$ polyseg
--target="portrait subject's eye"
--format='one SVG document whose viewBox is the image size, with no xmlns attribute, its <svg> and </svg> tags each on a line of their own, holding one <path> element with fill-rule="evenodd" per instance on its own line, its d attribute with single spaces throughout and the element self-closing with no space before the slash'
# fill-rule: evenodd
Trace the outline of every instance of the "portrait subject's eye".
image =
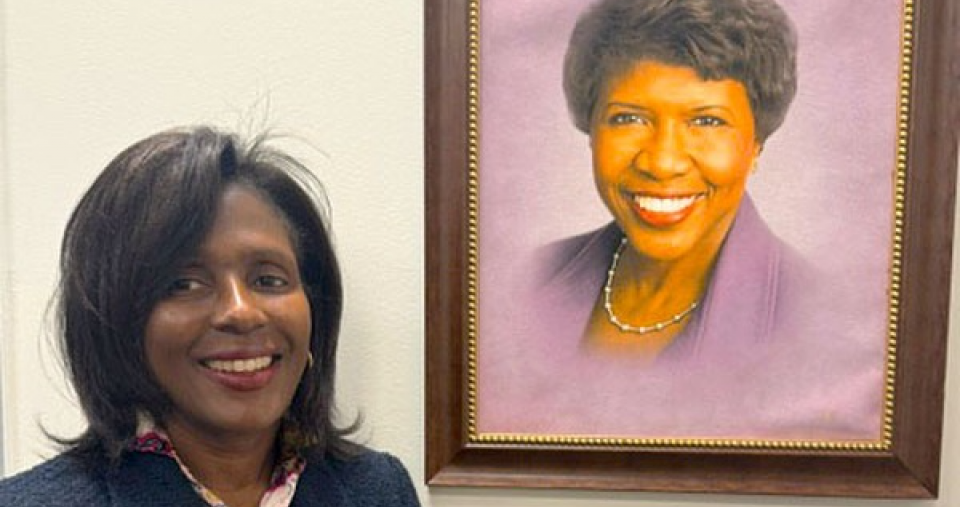
<svg viewBox="0 0 960 507">
<path fill-rule="evenodd" d="M 691 121 L 691 124 L 695 126 L 702 127 L 718 127 L 728 125 L 727 121 L 719 117 L 712 115 L 702 115 L 694 117 Z"/>
<path fill-rule="evenodd" d="M 607 120 L 608 124 L 616 126 L 619 125 L 642 124 L 649 123 L 649 120 L 645 117 L 639 114 L 631 112 L 621 112 L 610 115 Z"/>
</svg>

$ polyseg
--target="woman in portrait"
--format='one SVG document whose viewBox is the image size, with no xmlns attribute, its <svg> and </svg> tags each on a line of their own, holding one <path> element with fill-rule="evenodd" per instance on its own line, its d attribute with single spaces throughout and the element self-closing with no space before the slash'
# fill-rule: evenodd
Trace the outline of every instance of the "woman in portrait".
<svg viewBox="0 0 960 507">
<path fill-rule="evenodd" d="M 336 352 L 343 299 L 341 280 L 317 181 L 299 161 L 257 139 L 247 144 L 236 137 L 204 126 L 158 133 L 127 148 L 110 163 L 84 195 L 70 218 L 63 238 L 57 312 L 58 335 L 67 371 L 89 425 L 78 438 L 59 440 L 65 452 L 31 470 L 0 482 L 0 506 L 270 506 L 415 506 L 419 503 L 406 471 L 395 457 L 368 449 L 347 439 L 357 426 L 340 426 L 334 419 Z"/>
<path fill-rule="evenodd" d="M 598 354 L 627 355 L 652 362 L 665 358 L 707 359 L 741 345 L 755 348 L 773 339 L 787 323 L 791 293 L 803 279 L 804 262 L 768 229 L 745 189 L 768 139 L 781 126 L 796 90 L 796 33 L 786 13 L 772 0 L 605 0 L 591 7 L 577 22 L 566 53 L 563 82 L 569 111 L 577 128 L 589 136 L 596 189 L 614 221 L 599 230 L 548 246 L 540 263 L 554 322 L 582 332 L 582 350 Z"/>
<path fill-rule="evenodd" d="M 764 149 L 783 122 L 797 88 L 796 33 L 784 10 L 773 0 L 599 0 L 579 16 L 570 36 L 563 67 L 563 87 L 572 121 L 588 137 L 595 187 L 612 220 L 594 231 L 546 244 L 532 257 L 534 275 L 519 291 L 515 310 L 502 317 L 511 332 L 495 342 L 478 340 L 477 427 L 486 434 L 616 437 L 672 439 L 870 440 L 880 438 L 883 418 L 883 347 L 847 339 L 857 316 L 829 307 L 844 302 L 826 287 L 820 267 L 799 255 L 768 227 L 746 189 L 753 172 L 778 170 L 761 166 Z"/>
</svg>

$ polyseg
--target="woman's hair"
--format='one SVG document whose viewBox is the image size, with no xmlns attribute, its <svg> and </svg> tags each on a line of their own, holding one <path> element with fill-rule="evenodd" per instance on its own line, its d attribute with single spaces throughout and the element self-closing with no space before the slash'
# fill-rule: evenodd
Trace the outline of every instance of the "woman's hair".
<svg viewBox="0 0 960 507">
<path fill-rule="evenodd" d="M 144 329 L 151 312 L 184 262 L 196 252 L 213 223 L 221 196 L 230 185 L 240 185 L 256 191 L 281 214 L 289 227 L 311 313 L 310 349 L 315 360 L 300 382 L 284 422 L 287 433 L 295 435 L 301 451 L 308 448 L 348 456 L 357 448 L 344 438 L 355 428 L 338 428 L 333 421 L 335 358 L 342 307 L 342 283 L 326 219 L 327 206 L 319 182 L 298 160 L 267 145 L 263 136 L 244 143 L 236 136 L 203 126 L 162 132 L 135 143 L 112 160 L 79 202 L 67 224 L 61 249 L 61 278 L 57 302 L 58 332 L 64 362 L 89 425 L 80 438 L 59 441 L 80 456 L 104 455 L 117 458 L 135 435 L 139 412 L 161 421 L 173 405 L 152 374 L 145 354 Z"/>
<path fill-rule="evenodd" d="M 577 128 L 588 134 L 596 103 L 608 82 L 624 74 L 640 61 L 652 61 L 693 68 L 703 80 L 734 79 L 745 86 L 755 120 L 756 137 L 761 143 L 781 125 L 796 91 L 796 32 L 790 19 L 774 0 L 601 0 L 579 18 L 569 42 L 564 65 L 564 88 L 569 110 Z"/>
</svg>

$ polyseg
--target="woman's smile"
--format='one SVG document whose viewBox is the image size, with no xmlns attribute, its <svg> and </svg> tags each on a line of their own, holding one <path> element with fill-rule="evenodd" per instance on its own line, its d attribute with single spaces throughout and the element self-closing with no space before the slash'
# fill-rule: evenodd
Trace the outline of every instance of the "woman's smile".
<svg viewBox="0 0 960 507">
<path fill-rule="evenodd" d="M 694 210 L 695 204 L 704 197 L 704 193 L 668 196 L 660 196 L 642 193 L 631 193 L 633 208 L 639 218 L 644 222 L 653 227 L 669 227 L 683 222 Z"/>
<path fill-rule="evenodd" d="M 205 370 L 209 378 L 227 389 L 244 392 L 249 391 L 256 391 L 266 388 L 274 378 L 278 368 L 278 357 L 268 355 L 246 359 L 201 361 L 201 365 Z"/>
<path fill-rule="evenodd" d="M 205 360 L 200 363 L 205 367 L 218 372 L 229 373 L 244 374 L 256 372 L 264 370 L 272 365 L 275 359 L 279 359 L 279 356 L 266 355 L 254 358 L 246 359 L 224 360 Z"/>
<path fill-rule="evenodd" d="M 236 391 L 256 391 L 267 387 L 276 374 L 282 359 L 282 354 L 270 354 L 252 355 L 248 352 L 234 352 L 230 353 L 221 353 L 214 357 L 198 361 L 200 366 L 205 369 L 207 374 L 210 379 L 228 389 Z"/>
</svg>

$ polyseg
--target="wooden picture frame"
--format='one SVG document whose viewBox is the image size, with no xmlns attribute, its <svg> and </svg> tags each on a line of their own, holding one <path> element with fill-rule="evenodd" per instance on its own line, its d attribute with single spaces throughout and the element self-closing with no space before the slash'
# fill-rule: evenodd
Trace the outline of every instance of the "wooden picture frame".
<svg viewBox="0 0 960 507">
<path fill-rule="evenodd" d="M 911 498 L 936 498 L 939 481 L 957 153 L 960 9 L 954 0 L 905 0 L 901 98 L 898 121 L 900 132 L 896 149 L 898 179 L 892 212 L 900 241 L 892 243 L 891 298 L 884 435 L 879 443 L 864 446 L 752 445 L 748 442 L 612 442 L 558 438 L 488 439 L 477 433 L 475 417 L 477 332 L 478 270 L 478 196 L 480 91 L 478 87 L 481 4 L 498 0 L 425 0 L 425 44 L 426 376 L 426 476 L 430 486 L 481 486 L 691 492 Z"/>
</svg>

